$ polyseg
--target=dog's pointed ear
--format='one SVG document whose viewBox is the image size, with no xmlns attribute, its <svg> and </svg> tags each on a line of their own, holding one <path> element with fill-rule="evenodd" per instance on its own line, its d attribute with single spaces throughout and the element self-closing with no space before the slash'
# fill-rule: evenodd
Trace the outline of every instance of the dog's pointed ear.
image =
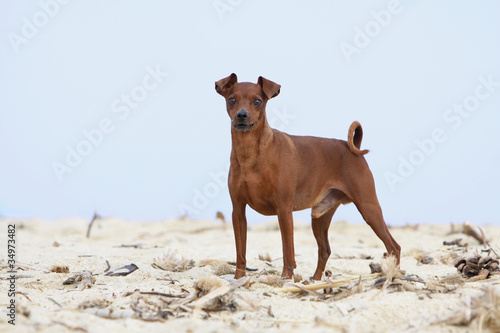
<svg viewBox="0 0 500 333">
<path fill-rule="evenodd" d="M 236 83 L 237 83 L 237 75 L 233 73 L 231 75 L 216 82 L 215 83 L 215 89 L 220 95 L 224 96 L 226 91 Z"/>
<path fill-rule="evenodd" d="M 280 92 L 281 85 L 280 87 L 280 85 L 261 76 L 258 79 L 258 83 L 262 88 L 267 98 L 270 99 L 277 96 Z"/>
</svg>

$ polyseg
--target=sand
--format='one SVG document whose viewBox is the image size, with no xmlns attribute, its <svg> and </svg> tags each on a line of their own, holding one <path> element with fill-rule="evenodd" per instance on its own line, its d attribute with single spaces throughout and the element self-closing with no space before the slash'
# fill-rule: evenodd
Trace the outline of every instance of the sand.
<svg viewBox="0 0 500 333">
<path fill-rule="evenodd" d="M 284 293 L 271 283 L 281 283 L 279 277 L 282 268 L 280 235 L 276 221 L 250 226 L 248 235 L 247 266 L 258 270 L 247 273 L 249 278 L 242 281 L 232 280 L 234 267 L 225 263 L 235 260 L 234 241 L 231 226 L 220 221 L 193 221 L 186 219 L 173 219 L 157 222 L 129 222 L 111 218 L 103 218 L 95 221 L 88 239 L 86 235 L 89 220 L 67 219 L 55 221 L 43 221 L 31 219 L 12 220 L 3 218 L 0 222 L 1 235 L 0 287 L 0 332 L 131 332 L 135 331 L 164 332 L 368 332 L 476 332 L 487 316 L 473 318 L 477 307 L 484 303 L 484 293 L 500 300 L 500 277 L 497 273 L 486 279 L 474 282 L 457 280 L 446 283 L 442 279 L 457 274 L 454 262 L 460 257 L 469 257 L 475 254 L 486 256 L 485 247 L 476 239 L 462 233 L 462 225 L 455 225 L 455 234 L 450 234 L 451 226 L 425 224 L 391 228 L 392 235 L 402 246 L 401 272 L 392 280 L 373 285 L 378 278 L 355 279 L 341 288 L 320 289 L 313 293 Z M 368 226 L 335 221 L 329 231 L 332 253 L 327 266 L 330 281 L 369 275 L 371 262 L 382 263 L 385 268 L 391 262 L 383 259 L 384 247 Z M 316 266 L 317 248 L 310 225 L 295 221 L 296 278 L 307 286 Z M 8 282 L 6 225 L 10 222 L 16 224 L 16 259 L 18 266 L 15 327 L 7 323 Z M 500 253 L 500 226 L 481 226 L 494 252 Z M 105 272 L 135 263 L 138 269 L 126 276 L 106 276 Z M 65 280 L 81 271 L 91 271 L 86 280 L 63 286 Z M 467 246 L 443 245 L 443 241 L 458 239 Z M 500 311 L 499 301 L 487 311 Z M 154 263 L 162 265 L 173 271 L 159 269 Z M 486 327 L 482 331 L 494 331 Z"/>
</svg>

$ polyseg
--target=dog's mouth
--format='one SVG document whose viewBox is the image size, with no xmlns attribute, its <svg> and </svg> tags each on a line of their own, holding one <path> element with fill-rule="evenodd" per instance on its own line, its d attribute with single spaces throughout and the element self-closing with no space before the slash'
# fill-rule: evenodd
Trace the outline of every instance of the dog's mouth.
<svg viewBox="0 0 500 333">
<path fill-rule="evenodd" d="M 255 123 L 247 124 L 240 123 L 238 124 L 234 124 L 233 127 L 237 130 L 241 132 L 245 132 L 249 131 L 251 127 L 253 127 Z"/>
</svg>

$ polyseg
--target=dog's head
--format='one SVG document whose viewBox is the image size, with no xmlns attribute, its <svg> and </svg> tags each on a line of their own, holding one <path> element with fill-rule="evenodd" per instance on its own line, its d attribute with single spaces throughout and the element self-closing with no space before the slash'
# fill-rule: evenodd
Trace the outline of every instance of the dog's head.
<svg viewBox="0 0 500 333">
<path fill-rule="evenodd" d="M 280 85 L 259 76 L 257 84 L 246 82 L 238 83 L 236 73 L 229 76 L 216 82 L 215 87 L 216 91 L 226 99 L 227 111 L 231 119 L 232 127 L 236 130 L 242 132 L 247 132 L 255 126 L 257 128 L 261 127 L 266 120 L 265 112 L 265 108 L 268 100 L 278 95 L 280 91 Z"/>
</svg>

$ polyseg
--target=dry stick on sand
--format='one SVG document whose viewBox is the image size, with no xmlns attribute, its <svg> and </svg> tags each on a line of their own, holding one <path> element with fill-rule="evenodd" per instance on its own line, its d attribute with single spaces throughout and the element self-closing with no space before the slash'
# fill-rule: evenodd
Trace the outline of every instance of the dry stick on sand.
<svg viewBox="0 0 500 333">
<path fill-rule="evenodd" d="M 473 226 L 468 223 L 469 222 L 464 222 L 463 229 L 463 233 L 467 235 L 471 236 L 483 244 L 484 248 L 489 247 L 494 254 L 498 257 L 499 255 L 492 247 L 488 240 L 486 238 L 485 234 L 482 229 L 481 227 L 477 226 L 475 227 L 480 230 L 480 234 L 475 230 L 474 230 Z"/>
<path fill-rule="evenodd" d="M 462 238 L 459 238 L 451 241 L 443 241 L 443 245 L 448 246 L 456 245 L 460 247 L 466 247 L 468 246 L 467 242 L 466 244 L 461 244 Z"/>
<path fill-rule="evenodd" d="M 93 224 L 97 219 L 101 219 L 101 216 L 95 212 L 94 211 L 94 215 L 90 223 L 89 224 L 87 231 L 86 237 L 89 238 L 90 236 L 90 234 L 91 228 Z"/>
<path fill-rule="evenodd" d="M 311 285 L 306 285 L 298 287 L 298 286 L 291 284 L 291 287 L 286 287 L 273 290 L 277 292 L 290 293 L 296 293 L 304 291 L 313 291 L 322 289 L 327 288 L 333 288 L 345 286 L 349 285 L 351 281 L 355 280 L 371 278 L 378 277 L 382 276 L 382 273 L 376 273 L 372 274 L 364 275 L 359 276 L 340 279 L 330 282 L 324 282 L 318 283 Z"/>
<path fill-rule="evenodd" d="M 108 260 L 105 260 L 107 265 L 107 267 L 104 271 L 104 273 L 107 273 L 110 269 L 111 267 Z"/>
<path fill-rule="evenodd" d="M 149 292 L 136 290 L 131 292 L 127 292 L 122 296 L 126 297 L 130 296 L 136 293 L 138 293 L 142 295 L 152 295 L 165 297 L 172 298 L 186 298 L 186 295 L 181 295 L 183 294 L 177 295 L 164 293 L 151 291 L 152 292 Z"/>
<path fill-rule="evenodd" d="M 480 242 L 486 247 L 487 245 L 486 237 L 485 237 L 484 233 L 481 228 L 478 227 L 481 232 L 481 234 L 480 234 L 475 230 L 474 230 L 473 226 L 466 222 L 465 222 L 463 226 L 463 233 L 467 235 L 471 236 Z"/>
</svg>

